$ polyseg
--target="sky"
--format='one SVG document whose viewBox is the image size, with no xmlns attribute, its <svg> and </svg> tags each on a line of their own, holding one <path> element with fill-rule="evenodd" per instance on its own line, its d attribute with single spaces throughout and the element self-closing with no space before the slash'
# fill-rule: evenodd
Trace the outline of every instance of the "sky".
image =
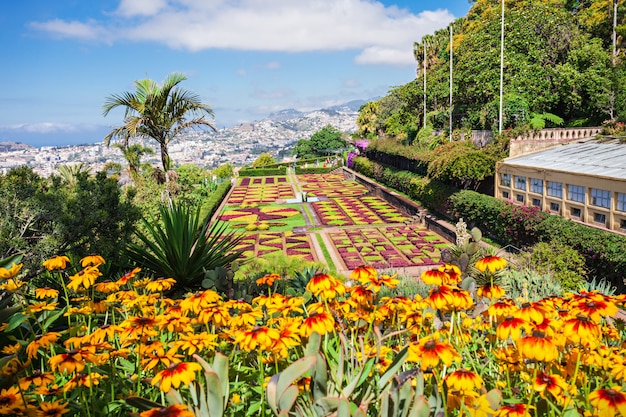
<svg viewBox="0 0 626 417">
<path fill-rule="evenodd" d="M 221 128 L 264 119 L 272 112 L 291 108 L 306 112 L 358 99 L 367 100 L 385 95 L 392 87 L 405 84 L 415 78 L 415 63 L 412 53 L 413 43 L 467 13 L 471 4 L 467 0 L 64 0 L 22 0 L 0 2 L 0 142 L 11 141 L 37 146 L 96 143 L 123 120 L 123 111 L 112 111 L 104 118 L 101 108 L 107 96 L 133 90 L 135 80 L 147 78 L 160 82 L 170 73 L 179 72 L 188 77 L 180 86 L 195 93 L 214 110 L 216 127 Z"/>
</svg>

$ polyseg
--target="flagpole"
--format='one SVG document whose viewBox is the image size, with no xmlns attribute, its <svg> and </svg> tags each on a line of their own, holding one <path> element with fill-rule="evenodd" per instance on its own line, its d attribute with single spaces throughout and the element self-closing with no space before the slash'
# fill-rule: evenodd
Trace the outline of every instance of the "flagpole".
<svg viewBox="0 0 626 417">
<path fill-rule="evenodd" d="M 424 72 L 423 79 L 423 84 L 424 94 L 423 98 L 424 102 L 424 106 L 423 113 L 424 111 L 423 120 L 423 124 L 424 130 L 426 127 L 426 103 L 427 97 L 426 88 L 426 76 L 427 78 L 426 71 L 426 41 L 424 38 L 423 45 L 423 74 Z"/>
<path fill-rule="evenodd" d="M 450 24 L 450 63 L 449 86 L 450 89 L 449 94 L 449 140 L 452 141 L 452 111 L 453 89 L 453 31 L 452 24 Z"/>
</svg>

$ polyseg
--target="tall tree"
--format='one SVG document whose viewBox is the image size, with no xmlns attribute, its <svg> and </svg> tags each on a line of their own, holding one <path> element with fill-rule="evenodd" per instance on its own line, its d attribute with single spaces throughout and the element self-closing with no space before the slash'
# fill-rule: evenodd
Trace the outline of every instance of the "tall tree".
<svg viewBox="0 0 626 417">
<path fill-rule="evenodd" d="M 166 173 L 171 169 L 171 162 L 168 151 L 168 144 L 181 133 L 198 127 L 205 126 L 215 130 L 213 123 L 206 118 L 214 118 L 214 112 L 209 105 L 202 103 L 199 96 L 188 90 L 179 87 L 180 83 L 187 79 L 184 75 L 177 73 L 168 75 L 161 85 L 148 78 L 141 80 L 135 81 L 136 91 L 110 95 L 105 100 L 103 107 L 103 113 L 106 117 L 111 110 L 119 107 L 124 109 L 124 124 L 113 129 L 104 139 L 105 144 L 109 145 L 112 140 L 117 139 L 126 142 L 133 138 L 142 137 L 151 138 L 159 144 L 161 161 L 163 168 Z"/>
<path fill-rule="evenodd" d="M 130 144 L 127 142 L 123 142 L 112 145 L 121 150 L 122 153 L 128 164 L 128 171 L 130 176 L 133 181 L 137 180 L 139 176 L 139 168 L 141 164 L 141 157 L 144 155 L 154 155 L 154 151 L 152 148 L 144 146 L 140 144 Z"/>
</svg>

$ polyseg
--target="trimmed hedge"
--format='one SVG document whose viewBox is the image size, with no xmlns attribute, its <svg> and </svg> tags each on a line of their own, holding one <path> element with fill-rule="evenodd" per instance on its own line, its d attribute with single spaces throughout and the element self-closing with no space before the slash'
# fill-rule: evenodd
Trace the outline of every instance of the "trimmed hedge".
<svg viewBox="0 0 626 417">
<path fill-rule="evenodd" d="M 201 212 L 203 218 L 207 216 L 212 217 L 215 213 L 226 196 L 230 190 L 232 186 L 230 181 L 225 181 L 218 185 L 214 192 L 210 194 L 207 199 L 203 202 Z"/>
<path fill-rule="evenodd" d="M 590 227 L 564 218 L 539 211 L 535 208 L 520 206 L 467 190 L 462 190 L 450 197 L 449 204 L 450 214 L 457 219 L 462 217 L 470 226 L 477 226 L 484 232 L 504 244 L 512 244 L 519 247 L 526 247 L 538 242 L 549 242 L 555 240 L 576 250 L 585 257 L 585 263 L 591 277 L 605 278 L 621 292 L 625 290 L 624 278 L 626 274 L 626 236 Z"/>
<path fill-rule="evenodd" d="M 295 171 L 296 174 L 322 174 L 331 172 L 337 168 L 339 167 L 337 166 L 325 167 L 319 167 L 317 168 L 313 167 L 305 168 L 298 166 L 296 166 Z"/>
<path fill-rule="evenodd" d="M 238 172 L 239 177 L 246 177 L 269 176 L 282 176 L 286 175 L 287 167 L 285 166 L 278 166 L 280 167 L 268 168 L 265 167 L 261 168 L 241 168 Z"/>
<path fill-rule="evenodd" d="M 405 194 L 410 198 L 418 202 L 430 210 L 439 214 L 447 217 L 447 203 L 448 199 L 457 189 L 436 180 L 432 180 L 425 177 L 419 176 L 411 172 L 384 166 L 378 163 L 372 161 L 364 157 L 355 157 L 352 161 L 354 170 L 377 181 L 378 182 Z"/>
<path fill-rule="evenodd" d="M 586 266 L 589 270 L 589 277 L 605 278 L 621 292 L 626 290 L 624 279 L 626 275 L 626 236 L 594 228 L 554 215 L 542 212 L 538 208 L 521 206 L 469 190 L 459 190 L 435 180 L 431 180 L 407 171 L 403 171 L 381 165 L 364 157 L 355 157 L 352 162 L 354 170 L 404 194 L 436 213 L 456 220 L 463 218 L 471 228 L 476 226 L 487 235 L 504 245 L 511 244 L 520 248 L 528 247 L 538 242 L 550 242 L 554 240 L 569 246 L 585 257 Z"/>
</svg>

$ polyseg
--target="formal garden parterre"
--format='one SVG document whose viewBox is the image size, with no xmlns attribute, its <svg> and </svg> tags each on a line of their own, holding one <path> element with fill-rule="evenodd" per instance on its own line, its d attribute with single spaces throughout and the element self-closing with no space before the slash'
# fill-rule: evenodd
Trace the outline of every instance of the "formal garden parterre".
<svg viewBox="0 0 626 417">
<path fill-rule="evenodd" d="M 344 273 L 363 265 L 371 265 L 377 268 L 393 269 L 430 266 L 441 262 L 439 250 L 448 242 L 419 224 L 411 223 L 412 219 L 399 209 L 376 195 L 371 195 L 368 188 L 354 180 L 346 178 L 344 174 L 331 173 L 327 174 L 304 174 L 288 177 L 244 177 L 239 180 L 216 219 L 226 224 L 228 230 L 240 230 L 246 233 L 238 249 L 243 251 L 242 260 L 279 253 L 291 256 L 299 256 L 305 261 L 329 262 L 318 250 L 327 251 L 335 267 Z M 297 190 L 303 190 L 312 201 L 305 200 Z M 313 244 L 314 238 L 319 244 Z"/>
</svg>

